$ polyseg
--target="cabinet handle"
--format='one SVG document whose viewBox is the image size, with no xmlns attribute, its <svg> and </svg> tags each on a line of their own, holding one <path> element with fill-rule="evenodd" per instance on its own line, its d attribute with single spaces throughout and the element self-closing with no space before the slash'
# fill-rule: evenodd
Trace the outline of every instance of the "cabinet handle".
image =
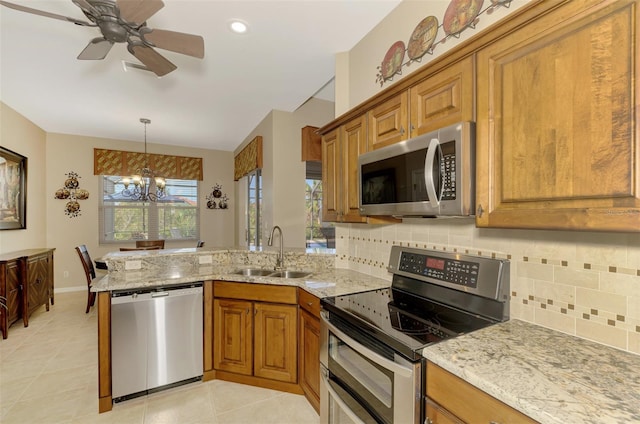
<svg viewBox="0 0 640 424">
<path fill-rule="evenodd" d="M 477 208 L 476 215 L 480 218 L 482 217 L 484 210 L 481 204 L 479 204 Z"/>
<path fill-rule="evenodd" d="M 404 135 L 405 131 L 404 127 L 402 125 L 400 129 L 400 134 L 403 135 Z"/>
<path fill-rule="evenodd" d="M 246 314 L 249 315 L 249 308 L 246 309 Z"/>
</svg>

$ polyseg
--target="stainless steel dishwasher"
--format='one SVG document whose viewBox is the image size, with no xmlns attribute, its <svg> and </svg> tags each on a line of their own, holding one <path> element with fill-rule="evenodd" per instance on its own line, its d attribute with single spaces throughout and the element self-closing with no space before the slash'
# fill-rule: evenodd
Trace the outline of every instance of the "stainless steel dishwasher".
<svg viewBox="0 0 640 424">
<path fill-rule="evenodd" d="M 111 305 L 112 379 L 112 400 L 117 402 L 166 388 L 201 379 L 203 372 L 203 288 L 201 282 L 180 286 L 157 288 L 149 290 L 116 291 L 112 293 Z"/>
</svg>

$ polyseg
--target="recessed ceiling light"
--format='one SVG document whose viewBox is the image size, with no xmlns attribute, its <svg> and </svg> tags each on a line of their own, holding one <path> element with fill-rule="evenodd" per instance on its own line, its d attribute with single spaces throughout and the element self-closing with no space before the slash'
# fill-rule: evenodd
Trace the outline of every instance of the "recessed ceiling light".
<svg viewBox="0 0 640 424">
<path fill-rule="evenodd" d="M 240 20 L 235 19 L 235 20 L 230 21 L 229 25 L 232 31 L 236 33 L 241 34 L 247 32 L 248 28 L 248 24 Z"/>
</svg>

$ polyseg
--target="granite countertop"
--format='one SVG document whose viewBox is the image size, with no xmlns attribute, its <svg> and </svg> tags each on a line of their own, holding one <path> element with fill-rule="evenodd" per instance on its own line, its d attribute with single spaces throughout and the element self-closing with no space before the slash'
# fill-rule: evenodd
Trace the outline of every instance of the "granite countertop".
<svg viewBox="0 0 640 424">
<path fill-rule="evenodd" d="M 640 356 L 518 320 L 512 320 L 426 347 L 422 354 L 429 360 L 508 405 L 542 423 L 623 423 L 640 422 Z"/>
<path fill-rule="evenodd" d="M 294 286 L 300 287 L 320 298 L 389 287 L 391 282 L 351 270 L 330 268 L 311 272 L 310 276 L 303 278 L 283 278 L 263 276 L 246 276 L 235 274 L 238 269 L 247 268 L 254 268 L 254 266 L 243 266 L 235 264 L 215 265 L 187 265 L 183 264 L 161 268 L 115 272 L 110 272 L 92 285 L 92 291 L 111 291 L 152 288 L 156 287 L 208 280 L 216 280 Z"/>
</svg>

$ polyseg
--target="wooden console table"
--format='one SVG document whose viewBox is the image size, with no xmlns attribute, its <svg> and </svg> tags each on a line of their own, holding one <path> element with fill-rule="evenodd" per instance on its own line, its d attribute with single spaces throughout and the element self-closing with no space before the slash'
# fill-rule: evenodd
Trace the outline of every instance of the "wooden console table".
<svg viewBox="0 0 640 424">
<path fill-rule="evenodd" d="M 6 308 L 0 307 L 0 329 L 3 339 L 8 338 L 8 327 L 21 318 L 25 327 L 28 326 L 29 316 L 43 304 L 49 311 L 49 303 L 54 304 L 54 263 L 53 256 L 54 248 L 35 248 L 0 254 L 0 295 L 5 303 Z"/>
</svg>

